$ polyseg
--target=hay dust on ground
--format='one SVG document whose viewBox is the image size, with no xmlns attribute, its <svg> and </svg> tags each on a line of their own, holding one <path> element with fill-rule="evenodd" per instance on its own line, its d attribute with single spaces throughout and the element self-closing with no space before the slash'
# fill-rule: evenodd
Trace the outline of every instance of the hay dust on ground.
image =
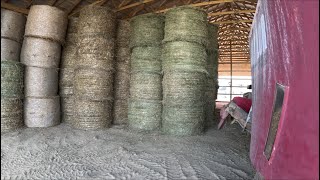
<svg viewBox="0 0 320 180">
<path fill-rule="evenodd" d="M 97 131 L 88 131 L 76 130 L 64 124 L 58 126 L 49 128 L 28 128 L 20 130 L 16 132 L 1 134 L 1 179 L 83 179 L 87 180 L 94 179 L 193 179 L 252 179 L 254 175 L 254 171 L 249 159 L 249 144 L 250 136 L 242 131 L 237 124 L 227 124 L 225 128 L 217 131 L 216 127 L 209 129 L 203 136 L 181 137 L 172 137 L 160 134 L 156 132 L 151 134 L 132 132 L 121 126 L 116 126 L 109 129 Z"/>
</svg>

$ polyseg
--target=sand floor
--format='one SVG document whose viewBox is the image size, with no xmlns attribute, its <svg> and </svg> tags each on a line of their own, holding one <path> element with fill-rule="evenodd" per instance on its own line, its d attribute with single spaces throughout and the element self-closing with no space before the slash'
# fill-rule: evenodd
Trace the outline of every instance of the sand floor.
<svg viewBox="0 0 320 180">
<path fill-rule="evenodd" d="M 237 124 L 228 124 L 223 130 L 209 129 L 203 136 L 181 137 L 172 137 L 164 135 L 160 135 L 157 132 L 150 134 L 131 132 L 122 127 L 116 126 L 109 129 L 97 131 L 85 131 L 73 129 L 64 124 L 58 126 L 49 128 L 28 128 L 20 130 L 16 132 L 6 133 L 1 135 L 1 179 L 83 179 L 87 180 L 94 179 L 192 179 L 253 179 L 255 173 L 249 159 L 249 144 L 250 136 L 241 130 Z"/>
</svg>

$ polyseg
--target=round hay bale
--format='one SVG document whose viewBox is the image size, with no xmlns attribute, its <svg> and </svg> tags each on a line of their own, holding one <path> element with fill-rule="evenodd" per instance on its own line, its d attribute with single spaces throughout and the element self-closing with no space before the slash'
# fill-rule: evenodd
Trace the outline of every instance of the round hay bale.
<svg viewBox="0 0 320 180">
<path fill-rule="evenodd" d="M 120 71 L 120 72 L 124 73 L 128 73 L 129 75 L 130 71 L 130 62 L 122 61 L 118 62 L 116 64 L 116 72 Z"/>
<path fill-rule="evenodd" d="M 65 122 L 69 124 L 72 124 L 73 119 L 74 107 L 74 101 L 73 96 L 69 97 L 61 97 L 61 112 L 62 122 Z"/>
<path fill-rule="evenodd" d="M 70 33 L 66 35 L 65 45 L 64 43 L 63 45 L 64 47 L 69 46 L 77 46 L 77 42 L 78 38 L 79 35 L 76 33 Z"/>
<path fill-rule="evenodd" d="M 130 39 L 131 31 L 130 22 L 125 20 L 119 20 L 118 23 L 116 36 L 117 40 L 116 39 L 117 47 L 129 47 L 130 45 Z"/>
<path fill-rule="evenodd" d="M 75 64 L 78 59 L 78 47 L 76 46 L 70 46 L 66 45 L 68 46 L 64 46 L 62 50 L 61 59 L 60 67 L 63 68 L 75 68 Z"/>
<path fill-rule="evenodd" d="M 107 36 L 97 35 L 78 35 L 77 46 L 78 44 L 78 53 L 81 54 L 98 54 L 105 55 L 105 57 L 113 58 L 114 56 L 114 52 L 115 48 L 114 41 L 116 39 L 111 38 L 107 38 Z"/>
<path fill-rule="evenodd" d="M 26 21 L 26 17 L 23 14 L 19 13 L 9 10 L 1 8 L 1 37 L 5 37 L 9 39 L 13 40 L 17 42 L 22 42 L 25 28 Z M 1 43 L 1 45 L 1 50 L 3 47 Z M 1 56 L 2 58 L 2 53 Z"/>
<path fill-rule="evenodd" d="M 1 98 L 1 132 L 5 132 L 23 127 L 24 124 L 23 119 L 23 103 L 21 99 L 17 98 Z"/>
<path fill-rule="evenodd" d="M 84 129 L 98 129 L 105 128 L 109 127 L 112 121 L 112 101 L 108 100 L 100 101 L 96 101 L 90 100 L 76 96 L 74 100 L 74 121 L 72 124 L 75 128 Z"/>
<path fill-rule="evenodd" d="M 82 9 L 79 16 L 78 23 L 78 33 L 81 34 L 101 34 L 105 35 L 109 38 L 113 38 L 115 37 L 116 19 L 115 15 L 109 8 L 95 5 L 94 6 L 90 5 L 92 6 L 87 6 Z"/>
<path fill-rule="evenodd" d="M 118 71 L 115 73 L 114 88 L 114 98 L 117 99 L 127 99 L 129 97 L 130 75 L 129 73 L 120 71 Z"/>
<path fill-rule="evenodd" d="M 80 68 L 75 70 L 74 85 L 74 91 L 77 96 L 85 97 L 92 100 L 109 100 L 113 99 L 113 72 L 99 69 L 84 68 Z"/>
<path fill-rule="evenodd" d="M 20 58 L 21 44 L 15 41 L 5 38 L 1 37 L 1 61 L 15 61 L 19 62 L 20 60 Z"/>
<path fill-rule="evenodd" d="M 73 95 L 74 93 L 74 87 L 72 86 L 62 86 L 64 87 L 60 87 L 59 90 L 59 95 L 62 97 L 68 97 Z"/>
<path fill-rule="evenodd" d="M 132 49 L 131 60 L 131 72 L 144 72 L 161 73 L 162 69 L 161 58 L 161 47 L 155 46 L 153 47 L 136 47 Z"/>
<path fill-rule="evenodd" d="M 208 46 L 208 30 L 207 13 L 203 10 L 199 8 L 195 7 L 183 6 L 184 7 L 173 8 L 166 12 L 165 29 L 164 27 L 165 34 L 163 42 L 180 41 L 185 41 L 198 43 L 206 47 Z"/>
<path fill-rule="evenodd" d="M 137 73 L 131 74 L 130 81 L 130 97 L 134 99 L 156 100 L 162 100 L 162 78 L 160 74 L 152 73 L 139 72 Z"/>
<path fill-rule="evenodd" d="M 164 73 L 163 82 L 163 101 L 166 106 L 178 106 L 182 107 L 193 106 L 197 106 L 203 104 L 205 91 L 205 86 L 207 82 L 206 75 L 203 73 L 197 72 L 175 71 L 169 71 Z"/>
<path fill-rule="evenodd" d="M 78 29 L 79 18 L 77 17 L 69 17 L 68 20 L 67 31 L 67 35 L 70 34 L 76 33 L 78 32 L 77 27 Z"/>
<path fill-rule="evenodd" d="M 23 98 L 24 94 L 23 81 L 24 71 L 24 67 L 21 63 L 13 61 L 1 61 L 1 97 L 2 97 Z"/>
<path fill-rule="evenodd" d="M 162 124 L 162 130 L 165 134 L 181 136 L 190 135 L 198 135 L 202 133 L 204 129 L 204 105 L 199 106 L 179 107 L 173 107 L 164 105 L 163 109 Z"/>
<path fill-rule="evenodd" d="M 72 68 L 63 68 L 65 69 L 60 69 L 59 80 L 59 87 L 71 87 L 73 86 L 74 78 L 74 69 Z"/>
<path fill-rule="evenodd" d="M 122 99 L 120 100 L 116 100 L 114 101 L 113 114 L 114 119 L 113 120 L 113 124 L 119 125 L 123 124 L 127 124 L 128 122 L 128 99 L 122 100 Z"/>
<path fill-rule="evenodd" d="M 47 68 L 58 68 L 60 63 L 61 47 L 59 43 L 52 41 L 44 39 L 31 37 L 26 37 L 23 42 L 21 53 L 21 62 L 26 65 L 29 66 L 33 66 Z"/>
<path fill-rule="evenodd" d="M 27 20 L 26 25 L 25 32 L 25 36 L 30 36 L 53 40 L 63 44 L 64 41 L 67 28 L 68 18 L 67 20 L 67 15 L 64 11 L 52 6 L 46 5 L 33 5 L 30 9 Z"/>
<path fill-rule="evenodd" d="M 54 96 L 57 94 L 58 90 L 58 69 L 48 68 L 42 68 L 36 67 L 26 66 L 24 81 L 25 85 L 25 96 L 28 97 L 39 97 Z"/>
<path fill-rule="evenodd" d="M 196 43 L 179 41 L 175 41 L 173 42 L 169 42 L 164 44 L 163 46 L 162 53 L 163 69 L 164 71 L 175 70 L 184 70 L 182 71 L 188 70 L 186 71 L 200 72 L 207 73 L 207 61 L 208 57 L 206 51 L 206 49 L 202 46 Z"/>
<path fill-rule="evenodd" d="M 95 54 L 78 54 L 78 56 L 76 68 L 87 68 L 102 69 L 106 71 L 114 71 L 115 62 L 113 57 L 106 57 L 105 55 Z"/>
<path fill-rule="evenodd" d="M 164 16 L 156 14 L 151 13 L 149 14 L 145 14 L 133 17 L 131 20 L 130 24 L 131 28 L 131 34 L 130 45 L 131 47 L 142 46 L 158 46 L 160 45 L 164 35 Z"/>
<path fill-rule="evenodd" d="M 128 124 L 130 129 L 137 130 L 147 131 L 156 130 L 160 128 L 161 124 L 162 109 L 162 105 L 161 101 L 143 100 L 131 99 L 129 100 L 128 109 Z"/>
<path fill-rule="evenodd" d="M 208 49 L 209 51 L 212 50 L 217 49 L 218 47 L 218 26 L 214 24 L 208 24 L 208 31 L 209 35 L 208 33 L 209 39 Z"/>
<path fill-rule="evenodd" d="M 205 106 L 205 119 L 204 126 L 206 129 L 213 126 L 215 119 L 216 121 L 215 116 L 215 100 L 210 100 L 212 99 L 208 100 L 207 99 Z"/>
<path fill-rule="evenodd" d="M 115 55 L 116 53 L 115 57 L 116 55 L 116 60 L 117 62 L 124 61 L 130 61 L 131 51 L 129 47 L 117 47 L 116 50 Z"/>
<path fill-rule="evenodd" d="M 60 97 L 58 96 L 54 96 L 50 97 L 43 97 L 39 98 L 33 97 L 29 97 L 25 98 L 24 105 L 24 120 L 27 127 L 49 127 L 57 125 L 60 123 Z"/>
</svg>

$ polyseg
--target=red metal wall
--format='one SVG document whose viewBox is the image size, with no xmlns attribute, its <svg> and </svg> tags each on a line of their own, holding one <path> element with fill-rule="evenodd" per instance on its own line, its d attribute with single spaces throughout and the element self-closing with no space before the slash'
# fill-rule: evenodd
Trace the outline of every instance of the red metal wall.
<svg viewBox="0 0 320 180">
<path fill-rule="evenodd" d="M 261 173 L 265 179 L 319 179 L 319 76 L 319 16 L 319 0 L 259 0 L 251 34 L 250 33 L 251 62 L 253 81 L 253 116 L 250 151 L 250 158 L 257 171 Z M 267 160 L 263 153 L 267 139 L 272 114 L 276 82 L 287 86 L 285 97 L 278 129 L 273 150 L 270 161 Z"/>
</svg>

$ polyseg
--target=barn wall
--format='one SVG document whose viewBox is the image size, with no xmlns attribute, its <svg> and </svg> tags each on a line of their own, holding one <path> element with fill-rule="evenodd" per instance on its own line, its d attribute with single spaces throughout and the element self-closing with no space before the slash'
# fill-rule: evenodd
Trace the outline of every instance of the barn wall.
<svg viewBox="0 0 320 180">
<path fill-rule="evenodd" d="M 318 42 L 319 34 L 318 22 L 319 0 L 292 0 L 288 1 L 280 0 L 261 0 L 258 4 L 257 10 L 250 39 L 251 57 L 251 63 L 253 79 L 253 120 L 250 153 L 251 160 L 257 170 L 267 179 L 319 179 L 318 169 L 319 165 L 319 78 L 319 54 L 318 50 L 319 46 Z M 276 82 L 284 85 L 286 90 L 278 129 L 270 160 L 268 161 L 264 154 L 264 150 L 270 125 L 275 93 L 275 88 Z"/>
</svg>

